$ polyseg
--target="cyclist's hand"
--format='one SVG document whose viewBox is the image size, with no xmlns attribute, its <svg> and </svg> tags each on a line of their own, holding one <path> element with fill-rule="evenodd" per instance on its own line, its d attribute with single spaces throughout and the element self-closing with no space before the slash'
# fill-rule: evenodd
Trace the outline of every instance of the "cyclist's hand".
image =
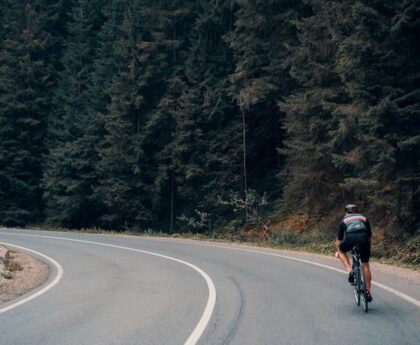
<svg viewBox="0 0 420 345">
<path fill-rule="evenodd" d="M 336 251 L 335 256 L 337 258 L 339 258 L 339 253 L 340 252 Z"/>
</svg>

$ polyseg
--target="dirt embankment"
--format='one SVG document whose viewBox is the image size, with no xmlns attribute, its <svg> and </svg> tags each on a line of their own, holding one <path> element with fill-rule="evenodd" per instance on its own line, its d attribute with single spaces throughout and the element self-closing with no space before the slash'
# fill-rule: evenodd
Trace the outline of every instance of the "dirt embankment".
<svg viewBox="0 0 420 345">
<path fill-rule="evenodd" d="M 17 252 L 13 250 L 9 250 L 7 259 L 4 261 L 0 274 L 0 304 L 2 304 L 12 300 L 28 292 L 44 283 L 48 278 L 49 269 L 48 265 L 22 252 Z"/>
</svg>

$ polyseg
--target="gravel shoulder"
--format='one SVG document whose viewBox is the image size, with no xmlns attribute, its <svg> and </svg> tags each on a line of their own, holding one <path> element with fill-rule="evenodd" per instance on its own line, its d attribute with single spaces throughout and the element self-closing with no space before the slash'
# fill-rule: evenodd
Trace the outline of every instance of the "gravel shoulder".
<svg viewBox="0 0 420 345">
<path fill-rule="evenodd" d="M 1 276 L 0 283 L 0 304 L 3 304 L 21 296 L 46 282 L 48 278 L 49 269 L 48 265 L 23 252 L 17 252 L 11 249 L 10 254 L 10 260 L 14 263 L 15 267 L 20 267 L 22 270 L 15 270 L 12 279 L 6 279 Z"/>
</svg>

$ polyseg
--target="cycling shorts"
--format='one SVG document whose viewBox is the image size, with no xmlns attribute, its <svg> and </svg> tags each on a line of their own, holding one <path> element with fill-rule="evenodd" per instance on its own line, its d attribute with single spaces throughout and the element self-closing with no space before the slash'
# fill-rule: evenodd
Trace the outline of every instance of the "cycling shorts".
<svg viewBox="0 0 420 345">
<path fill-rule="evenodd" d="M 339 249 L 343 252 L 347 252 L 353 249 L 356 244 L 359 244 L 361 261 L 365 263 L 369 262 L 371 251 L 369 240 L 367 233 L 363 232 L 361 233 L 350 233 L 345 235 L 344 241 L 340 244 Z"/>
</svg>

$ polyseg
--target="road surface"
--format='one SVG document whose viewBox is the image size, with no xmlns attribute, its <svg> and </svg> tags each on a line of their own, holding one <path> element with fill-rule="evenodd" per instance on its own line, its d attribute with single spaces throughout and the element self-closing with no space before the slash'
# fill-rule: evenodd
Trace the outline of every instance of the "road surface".
<svg viewBox="0 0 420 345">
<path fill-rule="evenodd" d="M 420 344 L 420 304 L 420 290 L 417 282 L 382 272 L 374 277 L 390 291 L 375 286 L 373 293 L 374 300 L 367 315 L 355 305 L 351 289 L 344 274 L 335 269 L 342 269 L 336 259 L 288 252 L 190 241 L 124 236 L 93 235 L 72 233 L 0 229 L 0 241 L 34 250 L 56 261 L 49 263 L 51 269 L 49 281 L 29 295 L 44 290 L 37 298 L 27 301 L 28 295 L 19 300 L 27 303 L 14 307 L 15 301 L 0 306 L 0 345 L 176 345 L 189 344 L 228 345 L 332 344 L 373 345 Z M 2 313 L 5 307 L 13 308 Z"/>
</svg>

